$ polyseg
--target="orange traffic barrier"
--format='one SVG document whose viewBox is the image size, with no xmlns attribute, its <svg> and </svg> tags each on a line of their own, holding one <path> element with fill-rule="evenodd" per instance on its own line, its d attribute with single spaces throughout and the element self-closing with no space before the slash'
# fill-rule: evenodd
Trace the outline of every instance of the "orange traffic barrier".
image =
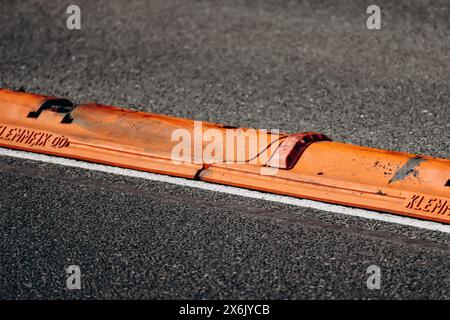
<svg viewBox="0 0 450 320">
<path fill-rule="evenodd" d="M 240 163 L 258 159 L 259 153 L 269 153 L 268 146 L 275 148 L 284 135 L 258 132 L 252 129 L 229 128 L 218 124 L 204 123 L 172 117 L 129 110 L 115 107 L 90 104 L 75 106 L 68 100 L 0 89 L 0 146 L 108 164 L 118 166 L 189 178 L 194 178 L 205 164 L 226 161 L 232 162 L 236 152 L 232 153 L 223 151 L 224 160 L 219 156 L 202 151 L 208 147 L 208 141 L 198 136 L 209 133 L 214 138 L 221 136 L 224 141 L 228 135 L 237 140 L 241 136 L 245 138 L 250 131 L 255 133 L 255 137 L 261 142 L 261 152 L 247 143 L 236 158 Z M 184 154 L 178 155 L 177 148 L 183 138 L 186 146 Z"/>
<path fill-rule="evenodd" d="M 332 141 L 323 134 L 311 132 L 306 133 L 288 134 L 271 131 L 229 127 L 217 124 L 207 123 L 95 104 L 73 105 L 69 100 L 26 93 L 0 89 L 0 146 L 72 158 L 158 173 L 207 181 L 297 197 L 387 212 L 450 224 L 450 160 L 363 147 Z"/>
</svg>

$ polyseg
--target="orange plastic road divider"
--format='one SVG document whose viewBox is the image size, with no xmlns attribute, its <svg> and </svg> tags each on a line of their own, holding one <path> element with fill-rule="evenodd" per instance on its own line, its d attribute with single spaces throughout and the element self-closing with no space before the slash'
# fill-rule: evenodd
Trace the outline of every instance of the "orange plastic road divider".
<svg viewBox="0 0 450 320">
<path fill-rule="evenodd" d="M 95 104 L 76 105 L 65 99 L 0 89 L 0 146 L 164 174 L 200 180 L 332 203 L 381 211 L 450 224 L 450 160 L 357 146 L 333 141 L 323 134 L 313 132 L 288 134 L 271 131 L 231 127 Z"/>
</svg>

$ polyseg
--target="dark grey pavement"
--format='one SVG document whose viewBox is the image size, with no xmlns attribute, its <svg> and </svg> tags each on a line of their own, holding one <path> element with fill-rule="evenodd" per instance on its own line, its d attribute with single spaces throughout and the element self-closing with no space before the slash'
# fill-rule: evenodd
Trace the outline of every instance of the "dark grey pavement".
<svg viewBox="0 0 450 320">
<path fill-rule="evenodd" d="M 96 102 L 232 125 L 278 129 L 290 132 L 312 130 L 322 132 L 337 140 L 369 146 L 449 158 L 450 119 L 450 2 L 441 1 L 80 1 L 82 30 L 67 30 L 65 11 L 70 1 L 4 1 L 0 1 L 0 86 L 67 97 L 78 102 Z M 289 299 L 306 298 L 450 298 L 450 235 L 301 208 L 136 179 L 85 171 L 0 156 L 0 298 L 250 298 L 254 299 L 275 298 Z M 65 289 L 65 268 L 73 263 L 82 268 L 82 289 L 76 292 Z M 366 7 L 374 2 L 382 8 L 382 30 L 372 31 L 365 28 Z M 380 266 L 382 273 L 381 290 L 367 290 L 365 270 L 372 264 Z"/>
</svg>

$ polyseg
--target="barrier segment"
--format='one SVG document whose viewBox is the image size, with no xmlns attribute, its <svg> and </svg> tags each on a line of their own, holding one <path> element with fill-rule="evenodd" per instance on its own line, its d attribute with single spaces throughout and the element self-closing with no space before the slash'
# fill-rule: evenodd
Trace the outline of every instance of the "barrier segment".
<svg viewBox="0 0 450 320">
<path fill-rule="evenodd" d="M 315 132 L 289 134 L 223 126 L 219 124 L 207 123 L 95 104 L 90 104 L 75 106 L 68 100 L 0 89 L 0 146 L 108 164 L 123 167 L 183 177 L 333 203 L 388 212 L 450 224 L 450 160 L 363 147 L 332 141 L 324 135 Z"/>
<path fill-rule="evenodd" d="M 231 164 L 216 164 L 201 172 L 200 178 L 205 181 L 230 185 L 314 200 L 398 214 L 450 224 L 450 187 L 448 181 L 450 177 L 450 161 L 446 160 L 351 145 L 343 143 L 323 141 L 311 144 L 302 154 L 295 166 L 289 170 L 279 170 L 275 176 L 265 176 L 260 174 L 257 166 L 246 164 L 241 165 Z"/>
<path fill-rule="evenodd" d="M 69 100 L 1 89 L 0 94 L 0 146 L 67 157 L 188 178 L 195 178 L 200 170 L 206 165 L 214 163 L 230 163 L 256 162 L 265 157 L 270 158 L 272 152 L 285 137 L 285 135 L 251 129 L 225 127 L 219 124 L 201 122 L 161 115 L 134 111 L 116 107 L 93 104 L 74 106 Z M 228 141 L 233 145 L 231 149 L 222 143 L 222 150 L 210 150 L 209 146 L 213 140 Z M 252 137 L 257 143 L 244 143 Z"/>
</svg>

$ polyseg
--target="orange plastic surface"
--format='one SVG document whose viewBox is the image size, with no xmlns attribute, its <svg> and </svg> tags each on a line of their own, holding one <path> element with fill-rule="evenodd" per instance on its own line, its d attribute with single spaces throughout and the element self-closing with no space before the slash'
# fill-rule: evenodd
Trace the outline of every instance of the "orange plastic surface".
<svg viewBox="0 0 450 320">
<path fill-rule="evenodd" d="M 331 141 L 326 136 L 316 133 L 306 133 L 287 135 L 225 126 L 95 104 L 75 106 L 68 100 L 0 89 L 0 146 L 141 170 L 207 181 L 297 197 L 387 212 L 450 224 L 450 160 L 363 147 Z M 236 147 L 206 153 L 212 140 L 228 141 L 230 133 Z M 192 137 L 187 156 L 178 157 L 177 147 L 184 136 Z M 257 136 L 257 143 L 249 138 L 252 134 Z M 239 146 L 239 141 L 249 141 L 249 143 Z"/>
<path fill-rule="evenodd" d="M 427 157 L 421 157 L 409 154 L 375 149 L 336 142 L 316 142 L 309 146 L 303 153 L 296 165 L 290 170 L 279 170 L 275 176 L 261 175 L 258 166 L 250 165 L 213 165 L 201 173 L 201 179 L 206 181 L 231 185 L 297 197 L 374 210 L 383 211 L 419 218 L 446 223 L 450 223 L 450 187 L 448 183 L 450 176 L 450 160 Z"/>
</svg>

